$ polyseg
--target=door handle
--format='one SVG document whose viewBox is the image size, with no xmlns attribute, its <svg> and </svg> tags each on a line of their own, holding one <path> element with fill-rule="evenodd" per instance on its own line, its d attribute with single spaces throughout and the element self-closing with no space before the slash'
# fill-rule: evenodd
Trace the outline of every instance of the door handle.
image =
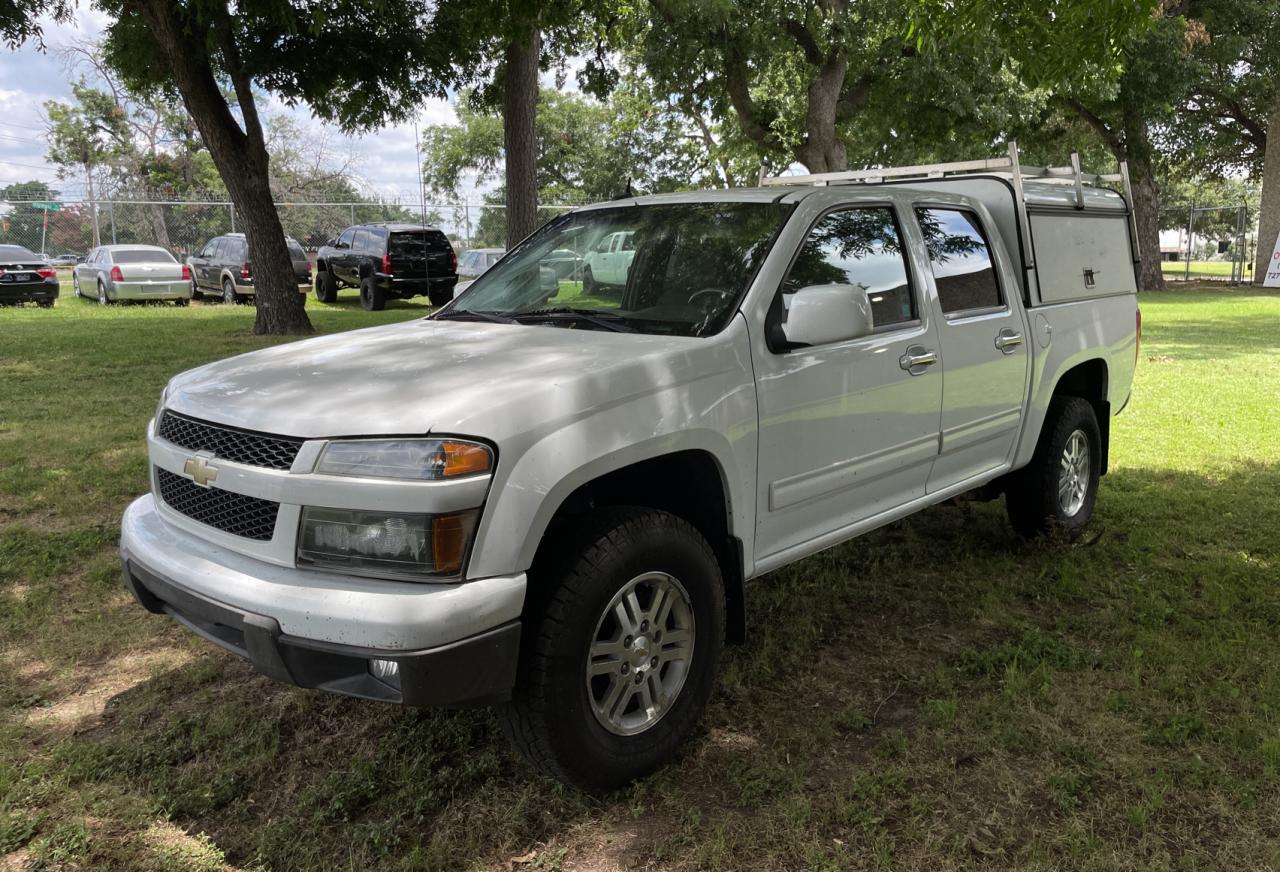
<svg viewBox="0 0 1280 872">
<path fill-rule="evenodd" d="M 1005 354 L 1012 354 L 1017 347 L 1023 343 L 1023 334 L 1005 327 L 997 335 L 994 342 L 995 347 Z"/>
<path fill-rule="evenodd" d="M 936 351 L 917 345 L 909 347 L 899 359 L 899 366 L 913 376 L 922 374 L 926 367 L 936 364 L 939 360 Z"/>
</svg>

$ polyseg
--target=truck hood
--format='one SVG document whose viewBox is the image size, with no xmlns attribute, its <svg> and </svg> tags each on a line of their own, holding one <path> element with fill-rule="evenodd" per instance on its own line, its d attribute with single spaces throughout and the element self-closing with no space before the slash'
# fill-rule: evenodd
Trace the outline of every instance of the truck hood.
<svg viewBox="0 0 1280 872">
<path fill-rule="evenodd" d="M 198 418 L 256 431 L 307 438 L 444 433 L 500 439 L 511 431 L 536 429 L 552 420 L 579 417 L 597 407 L 712 374 L 707 367 L 708 339 L 608 332 L 541 325 L 514 325 L 451 321 L 418 320 L 289 343 L 215 362 L 177 375 L 169 384 L 165 407 Z"/>
</svg>

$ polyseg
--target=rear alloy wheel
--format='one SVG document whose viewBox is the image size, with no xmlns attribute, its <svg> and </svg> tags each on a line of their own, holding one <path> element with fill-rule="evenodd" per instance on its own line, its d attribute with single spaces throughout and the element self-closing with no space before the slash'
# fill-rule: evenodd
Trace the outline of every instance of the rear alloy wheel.
<svg viewBox="0 0 1280 872">
<path fill-rule="evenodd" d="M 362 280 L 360 286 L 360 301 L 363 308 L 368 311 L 375 311 L 384 310 L 386 303 L 385 291 L 381 288 L 373 277 L 369 276 Z"/>
<path fill-rule="evenodd" d="M 1037 448 L 1030 464 L 1012 476 L 1006 491 L 1006 506 L 1011 525 L 1021 534 L 1029 537 L 1058 531 L 1073 539 L 1087 525 L 1092 516 L 1098 490 L 1101 468 L 1101 436 L 1093 404 L 1080 397 L 1057 396 L 1050 404 Z"/>
<path fill-rule="evenodd" d="M 234 285 L 228 278 L 223 283 L 223 289 L 222 298 L 224 303 L 228 305 L 235 305 L 238 301 Z"/>
<path fill-rule="evenodd" d="M 82 298 L 81 288 L 78 277 L 73 274 L 73 290 L 74 296 L 78 298 Z"/>
<path fill-rule="evenodd" d="M 665 512 L 637 507 L 601 510 L 592 523 L 562 538 L 546 564 L 534 568 L 539 581 L 553 586 L 539 589 L 546 602 L 526 617 L 527 636 L 512 701 L 501 710 L 504 729 L 517 748 L 540 770 L 589 790 L 615 789 L 648 774 L 669 761 L 694 732 L 712 690 L 724 636 L 725 614 L 723 583 L 718 564 L 706 539 L 690 523 Z"/>
<path fill-rule="evenodd" d="M 98 298 L 98 304 L 105 306 L 110 304 L 113 302 L 109 297 L 104 283 L 100 279 L 97 284 Z"/>
</svg>

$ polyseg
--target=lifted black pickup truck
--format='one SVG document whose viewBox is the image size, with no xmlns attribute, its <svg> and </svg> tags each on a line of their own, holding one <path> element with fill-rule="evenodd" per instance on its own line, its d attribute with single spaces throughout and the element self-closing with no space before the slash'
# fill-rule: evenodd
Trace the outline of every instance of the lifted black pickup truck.
<svg viewBox="0 0 1280 872">
<path fill-rule="evenodd" d="M 446 236 L 437 228 L 408 224 L 385 223 L 353 225 L 318 249 L 316 265 L 316 298 L 322 302 L 334 302 L 341 287 L 359 287 L 361 306 L 367 310 L 382 310 L 389 299 L 427 295 L 434 306 L 441 306 L 452 300 L 457 280 L 457 257 Z"/>
</svg>

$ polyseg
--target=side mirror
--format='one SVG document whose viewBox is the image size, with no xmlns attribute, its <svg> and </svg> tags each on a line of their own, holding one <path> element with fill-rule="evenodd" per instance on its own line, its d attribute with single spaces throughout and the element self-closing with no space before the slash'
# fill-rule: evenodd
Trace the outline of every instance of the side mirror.
<svg viewBox="0 0 1280 872">
<path fill-rule="evenodd" d="M 871 304 L 865 289 L 859 285 L 830 284 L 803 287 L 794 294 L 789 304 L 786 322 L 781 329 L 788 344 L 793 347 L 819 345 L 850 340 L 870 335 L 874 329 Z"/>
</svg>

